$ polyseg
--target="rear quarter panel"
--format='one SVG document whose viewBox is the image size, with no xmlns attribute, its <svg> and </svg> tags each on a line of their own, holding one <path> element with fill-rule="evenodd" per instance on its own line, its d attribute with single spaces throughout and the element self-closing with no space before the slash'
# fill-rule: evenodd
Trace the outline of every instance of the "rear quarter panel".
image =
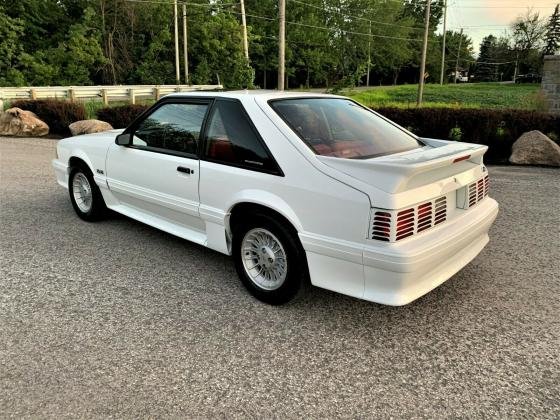
<svg viewBox="0 0 560 420">
<path fill-rule="evenodd" d="M 282 134 L 253 100 L 244 101 L 245 108 L 257 129 L 284 173 L 284 176 L 272 175 L 205 161 L 201 161 L 200 186 L 201 213 L 228 213 L 235 204 L 242 202 L 253 202 L 272 208 L 285 216 L 299 232 L 330 238 L 355 242 L 363 242 L 367 235 L 369 216 L 369 199 L 366 194 L 326 175 L 315 168 Z"/>
</svg>

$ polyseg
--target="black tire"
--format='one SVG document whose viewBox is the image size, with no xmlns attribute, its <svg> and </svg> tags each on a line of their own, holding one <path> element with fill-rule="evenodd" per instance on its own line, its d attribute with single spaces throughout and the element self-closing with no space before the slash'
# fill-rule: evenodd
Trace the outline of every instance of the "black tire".
<svg viewBox="0 0 560 420">
<path fill-rule="evenodd" d="M 71 168 L 69 179 L 68 187 L 71 203 L 77 215 L 84 220 L 90 222 L 101 220 L 106 214 L 107 209 L 100 190 L 94 180 L 92 173 L 88 167 L 85 165 L 79 165 Z M 91 189 L 92 197 L 90 209 L 85 211 L 79 206 L 74 195 L 73 187 L 74 179 L 81 174 L 87 179 L 87 180 Z"/>
<path fill-rule="evenodd" d="M 305 253 L 294 229 L 266 214 L 254 214 L 244 218 L 238 225 L 233 227 L 233 238 L 232 249 L 236 270 L 241 281 L 251 294 L 263 302 L 273 305 L 281 305 L 294 299 L 308 282 L 308 268 Z M 243 261 L 242 244 L 246 234 L 255 229 L 263 229 L 271 233 L 277 238 L 285 252 L 287 272 L 283 284 L 274 290 L 268 290 L 257 285 L 246 272 Z"/>
</svg>

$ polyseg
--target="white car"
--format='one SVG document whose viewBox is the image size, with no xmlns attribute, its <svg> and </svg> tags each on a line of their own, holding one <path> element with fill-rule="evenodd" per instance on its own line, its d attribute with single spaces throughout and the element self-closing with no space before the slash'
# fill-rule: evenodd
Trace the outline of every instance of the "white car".
<svg viewBox="0 0 560 420">
<path fill-rule="evenodd" d="M 58 183 L 69 190 L 71 202 L 79 217 L 87 221 L 99 220 L 107 208 L 177 236 L 233 256 L 239 277 L 253 296 L 272 304 L 281 304 L 295 297 L 304 282 L 351 296 L 388 305 L 404 305 L 434 289 L 471 261 L 487 245 L 489 229 L 499 211 L 496 201 L 488 197 L 489 179 L 483 159 L 487 146 L 420 138 L 354 101 L 340 96 L 266 91 L 176 93 L 163 98 L 125 129 L 59 140 L 54 165 Z"/>
</svg>

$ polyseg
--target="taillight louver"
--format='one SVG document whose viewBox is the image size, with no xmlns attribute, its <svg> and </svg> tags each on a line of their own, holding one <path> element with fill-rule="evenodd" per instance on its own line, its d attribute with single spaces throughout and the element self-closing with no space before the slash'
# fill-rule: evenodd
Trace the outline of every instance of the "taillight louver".
<svg viewBox="0 0 560 420">
<path fill-rule="evenodd" d="M 445 221 L 447 217 L 447 200 L 445 196 L 444 196 L 435 200 L 434 224 L 435 225 L 439 224 Z"/>
<path fill-rule="evenodd" d="M 489 191 L 489 179 L 488 175 L 468 185 L 466 188 L 467 199 L 464 205 L 463 204 L 459 205 L 462 208 L 467 209 L 475 205 L 488 195 Z"/>
<path fill-rule="evenodd" d="M 397 214 L 396 239 L 397 240 L 402 239 L 413 234 L 414 234 L 415 225 L 416 219 L 414 208 L 410 208 L 405 210 L 399 211 Z"/>
<path fill-rule="evenodd" d="M 432 226 L 433 213 L 432 210 L 432 203 L 430 202 L 419 205 L 417 209 L 418 217 L 417 231 L 420 232 L 429 228 Z"/>
<path fill-rule="evenodd" d="M 372 239 L 382 240 L 383 241 L 390 241 L 391 225 L 391 213 L 378 211 L 374 213 L 372 235 Z"/>
<path fill-rule="evenodd" d="M 371 239 L 394 242 L 398 241 L 419 233 L 445 221 L 447 217 L 447 200 L 445 195 L 434 200 L 421 203 L 413 207 L 400 210 L 388 210 L 374 209 L 373 216 Z"/>
</svg>

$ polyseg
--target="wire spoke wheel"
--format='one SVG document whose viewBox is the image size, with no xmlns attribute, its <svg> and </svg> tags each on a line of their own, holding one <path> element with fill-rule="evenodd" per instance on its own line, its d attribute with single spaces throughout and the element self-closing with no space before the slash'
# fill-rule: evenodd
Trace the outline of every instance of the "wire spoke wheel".
<svg viewBox="0 0 560 420">
<path fill-rule="evenodd" d="M 287 256 L 280 240 L 269 231 L 262 228 L 255 228 L 247 232 L 244 237 L 241 244 L 242 262 L 246 273 L 255 285 L 264 290 L 275 290 L 282 286 L 286 279 L 287 271 Z"/>
<path fill-rule="evenodd" d="M 92 188 L 86 176 L 82 172 L 78 172 L 73 178 L 72 187 L 72 191 L 74 199 L 80 211 L 84 213 L 88 213 L 92 207 L 93 197 L 93 193 Z"/>
</svg>

